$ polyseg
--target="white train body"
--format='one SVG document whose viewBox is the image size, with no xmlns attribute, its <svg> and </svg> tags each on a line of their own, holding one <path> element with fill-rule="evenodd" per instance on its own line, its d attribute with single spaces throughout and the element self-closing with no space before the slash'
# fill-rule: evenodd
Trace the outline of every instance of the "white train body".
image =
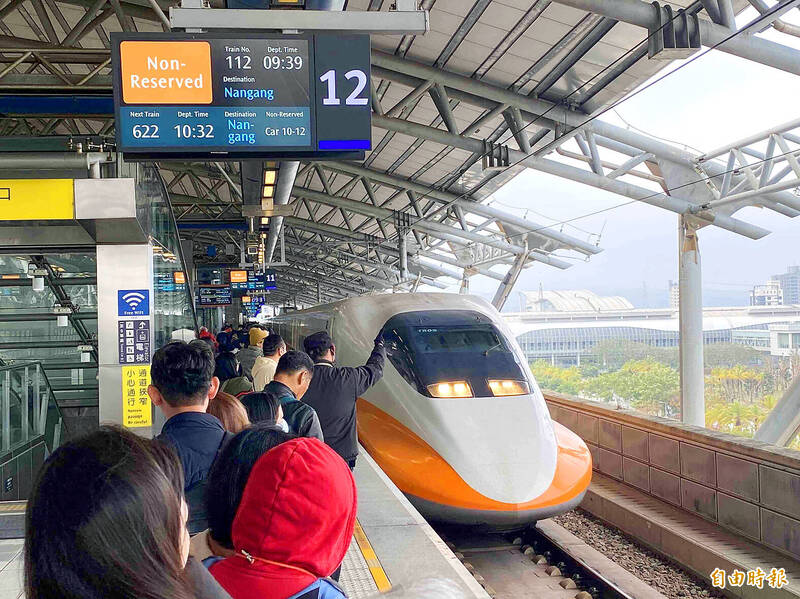
<svg viewBox="0 0 800 599">
<path fill-rule="evenodd" d="M 591 477 L 591 459 L 585 445 L 576 435 L 553 421 L 519 345 L 496 309 L 483 299 L 473 296 L 437 293 L 362 296 L 277 317 L 272 324 L 291 346 L 302 350 L 302 339 L 314 332 L 327 329 L 336 344 L 337 366 L 363 365 L 379 332 L 384 334 L 389 355 L 382 380 L 358 401 L 359 441 L 418 509 L 430 519 L 509 529 L 570 509 L 579 503 Z"/>
</svg>

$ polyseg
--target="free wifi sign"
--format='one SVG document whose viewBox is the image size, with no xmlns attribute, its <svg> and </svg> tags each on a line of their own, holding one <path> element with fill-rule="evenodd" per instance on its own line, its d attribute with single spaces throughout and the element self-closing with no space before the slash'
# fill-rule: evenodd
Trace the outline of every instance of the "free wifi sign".
<svg viewBox="0 0 800 599">
<path fill-rule="evenodd" d="M 145 316 L 149 315 L 149 289 L 139 289 L 137 290 L 118 290 L 118 316 Z"/>
</svg>

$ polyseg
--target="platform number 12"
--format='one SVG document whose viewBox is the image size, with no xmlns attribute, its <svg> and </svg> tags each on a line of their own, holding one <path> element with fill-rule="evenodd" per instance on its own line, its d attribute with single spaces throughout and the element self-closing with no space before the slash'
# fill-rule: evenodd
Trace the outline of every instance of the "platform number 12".
<svg viewBox="0 0 800 599">
<path fill-rule="evenodd" d="M 368 98 L 360 97 L 367 84 L 367 75 L 361 70 L 351 70 L 345 73 L 345 78 L 349 80 L 356 79 L 355 89 L 349 94 L 345 100 L 345 105 L 367 105 L 369 101 Z M 336 70 L 330 70 L 319 77 L 320 81 L 327 84 L 327 96 L 323 98 L 323 105 L 340 105 L 341 101 L 337 95 L 336 86 Z"/>
</svg>

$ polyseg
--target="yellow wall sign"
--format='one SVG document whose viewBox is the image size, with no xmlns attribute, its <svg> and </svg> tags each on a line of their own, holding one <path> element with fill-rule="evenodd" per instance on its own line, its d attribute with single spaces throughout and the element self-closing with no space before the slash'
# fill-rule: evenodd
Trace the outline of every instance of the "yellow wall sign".
<svg viewBox="0 0 800 599">
<path fill-rule="evenodd" d="M 152 426 L 152 417 L 151 400 L 147 393 L 147 388 L 150 381 L 150 366 L 146 364 L 134 366 L 122 366 L 122 373 L 123 425 L 128 428 Z"/>
<path fill-rule="evenodd" d="M 0 179 L 0 221 L 7 220 L 68 220 L 74 218 L 74 181 L 70 179 Z"/>
</svg>

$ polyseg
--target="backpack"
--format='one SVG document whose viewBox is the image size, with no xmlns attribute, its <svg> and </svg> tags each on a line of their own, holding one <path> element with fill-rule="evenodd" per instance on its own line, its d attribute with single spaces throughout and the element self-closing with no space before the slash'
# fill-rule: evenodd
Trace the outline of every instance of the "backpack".
<svg viewBox="0 0 800 599">
<path fill-rule="evenodd" d="M 320 578 L 304 589 L 287 599 L 346 599 L 347 595 L 336 582 L 329 578 Z"/>
</svg>

